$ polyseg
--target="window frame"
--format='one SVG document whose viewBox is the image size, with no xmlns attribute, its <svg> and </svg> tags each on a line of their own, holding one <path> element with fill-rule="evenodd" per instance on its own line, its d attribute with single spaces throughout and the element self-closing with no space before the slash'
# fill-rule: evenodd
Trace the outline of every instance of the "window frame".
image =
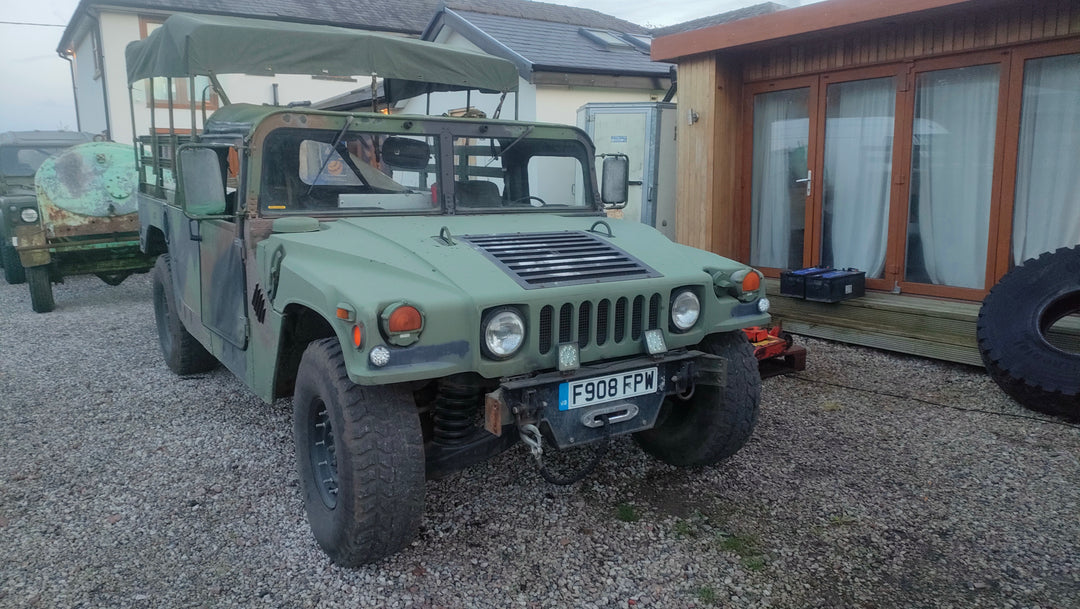
<svg viewBox="0 0 1080 609">
<path fill-rule="evenodd" d="M 744 120 L 739 137 L 742 154 L 739 225 L 746 227 L 739 233 L 736 251 L 743 260 L 750 260 L 752 202 L 754 98 L 761 93 L 810 87 L 807 163 L 813 174 L 812 190 L 806 201 L 803 266 L 820 264 L 823 233 L 823 179 L 827 87 L 831 84 L 867 79 L 895 76 L 897 91 L 893 141 L 892 185 L 889 191 L 888 231 L 884 277 L 865 281 L 869 289 L 979 302 L 1011 267 L 1012 236 L 1024 71 L 1026 60 L 1080 53 L 1080 39 L 1031 43 L 990 50 L 956 53 L 929 58 L 762 81 L 744 83 L 742 106 Z M 998 94 L 984 287 L 979 289 L 905 281 L 908 213 L 910 209 L 912 134 L 914 123 L 916 77 L 920 73 L 989 64 L 999 64 Z M 766 276 L 777 277 L 782 269 L 761 267 Z"/>
<path fill-rule="evenodd" d="M 190 96 L 191 85 L 188 78 L 184 77 L 170 79 L 175 85 L 177 92 L 173 99 L 171 107 L 175 109 L 190 109 L 193 105 Z M 139 15 L 139 22 L 140 40 L 146 39 L 150 32 L 150 25 L 162 25 L 167 17 L 157 16 Z M 146 107 L 150 107 L 153 98 L 153 107 L 159 109 L 168 109 L 170 105 L 167 97 L 164 99 L 158 98 L 152 94 L 154 85 L 154 78 L 148 78 L 145 82 L 147 99 L 145 103 Z M 217 110 L 220 106 L 220 100 L 212 87 L 204 109 L 208 111 Z M 202 107 L 201 101 L 196 101 L 194 105 L 197 109 Z"/>
</svg>

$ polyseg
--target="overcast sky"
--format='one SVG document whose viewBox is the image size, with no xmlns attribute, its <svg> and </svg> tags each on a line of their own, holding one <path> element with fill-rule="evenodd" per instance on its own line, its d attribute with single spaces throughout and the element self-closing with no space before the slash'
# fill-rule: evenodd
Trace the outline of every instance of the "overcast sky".
<svg viewBox="0 0 1080 609">
<path fill-rule="evenodd" d="M 69 65 L 54 52 L 64 27 L 0 23 L 0 131 L 40 129 L 76 129 L 76 123 Z M 716 14 L 757 3 L 765 0 L 682 0 L 678 3 L 659 2 L 655 0 L 548 0 L 558 4 L 584 6 L 644 25 L 658 27 Z M 66 25 L 79 0 L 0 0 L 0 22 L 13 22 Z"/>
</svg>

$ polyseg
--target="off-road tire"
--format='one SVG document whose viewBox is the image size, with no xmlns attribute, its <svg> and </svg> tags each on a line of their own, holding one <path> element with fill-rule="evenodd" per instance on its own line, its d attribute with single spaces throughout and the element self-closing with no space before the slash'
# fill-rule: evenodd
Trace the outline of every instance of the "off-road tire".
<svg viewBox="0 0 1080 609">
<path fill-rule="evenodd" d="M 399 386 L 358 386 L 349 379 L 339 342 L 333 337 L 312 342 L 303 353 L 295 385 L 293 422 L 298 471 L 308 520 L 317 543 L 335 563 L 351 567 L 381 559 L 407 546 L 417 534 L 424 505 L 425 485 L 425 459 L 420 421 L 411 392 Z"/>
<path fill-rule="evenodd" d="M 25 269 L 30 294 L 32 310 L 38 313 L 48 313 L 55 309 L 55 304 L 48 265 L 41 266 L 30 267 Z"/>
<path fill-rule="evenodd" d="M 162 254 L 157 258 L 152 273 L 152 284 L 155 318 L 160 347 L 167 366 L 177 375 L 189 375 L 213 370 L 219 363 L 184 327 L 177 312 L 171 273 L 169 254 Z"/>
<path fill-rule="evenodd" d="M 738 332 L 710 335 L 695 348 L 724 358 L 727 362 L 725 387 L 698 384 L 688 400 L 669 395 L 662 406 L 656 425 L 651 429 L 634 434 L 635 439 L 645 452 L 666 463 L 677 466 L 702 466 L 714 464 L 736 453 L 750 438 L 757 419 L 761 388 L 761 380 L 753 350 L 744 332 Z"/>
<path fill-rule="evenodd" d="M 1010 396 L 1028 409 L 1080 421 L 1080 354 L 1061 350 L 1047 341 L 1046 332 L 1057 321 L 1068 314 L 1080 312 L 1080 246 L 1045 253 L 1012 269 L 994 286 L 984 300 L 979 313 L 977 328 L 978 344 L 983 363 L 994 381 Z"/>
<path fill-rule="evenodd" d="M 0 245 L 0 263 L 2 263 L 5 281 L 12 285 L 24 283 L 26 280 L 26 274 L 17 251 L 10 245 Z"/>
</svg>

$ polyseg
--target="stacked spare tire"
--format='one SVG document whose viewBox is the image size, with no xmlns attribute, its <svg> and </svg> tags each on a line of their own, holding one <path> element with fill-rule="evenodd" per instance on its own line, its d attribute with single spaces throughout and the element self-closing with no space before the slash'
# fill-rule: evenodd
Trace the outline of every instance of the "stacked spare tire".
<svg viewBox="0 0 1080 609">
<path fill-rule="evenodd" d="M 978 343 L 983 362 L 992 377 L 1003 390 L 1021 404 L 1033 410 L 1080 421 L 1080 353 L 1063 349 L 1047 340 L 1047 332 L 1060 320 L 1070 315 L 1080 313 L 1080 245 L 1042 254 L 1009 271 L 986 297 L 980 310 L 977 328 Z"/>
</svg>

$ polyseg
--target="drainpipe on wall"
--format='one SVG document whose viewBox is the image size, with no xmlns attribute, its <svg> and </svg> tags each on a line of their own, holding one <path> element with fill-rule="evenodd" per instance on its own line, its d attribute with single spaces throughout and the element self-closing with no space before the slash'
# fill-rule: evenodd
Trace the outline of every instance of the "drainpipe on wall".
<svg viewBox="0 0 1080 609">
<path fill-rule="evenodd" d="M 81 124 L 81 118 L 79 112 L 77 85 L 75 71 L 75 65 L 70 55 L 69 56 L 66 51 L 57 54 L 69 63 L 69 70 L 71 77 L 73 95 L 76 117 L 76 130 L 80 132 L 82 131 Z"/>
<path fill-rule="evenodd" d="M 111 126 L 111 106 L 108 93 L 107 84 L 107 76 L 101 32 L 100 20 L 96 15 L 93 19 L 93 26 L 91 30 L 91 35 L 94 36 L 95 44 L 91 48 L 96 48 L 97 56 L 95 59 L 96 65 L 100 66 L 101 87 L 105 108 L 106 138 L 111 141 L 113 137 Z"/>
</svg>

